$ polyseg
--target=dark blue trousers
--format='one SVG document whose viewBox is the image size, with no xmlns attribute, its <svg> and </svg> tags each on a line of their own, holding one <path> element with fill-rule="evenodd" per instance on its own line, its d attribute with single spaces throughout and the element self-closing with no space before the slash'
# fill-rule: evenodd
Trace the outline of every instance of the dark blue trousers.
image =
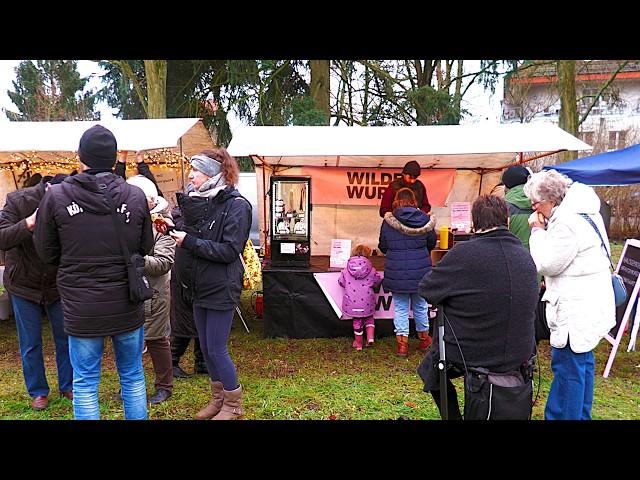
<svg viewBox="0 0 640 480">
<path fill-rule="evenodd" d="M 234 390 L 238 387 L 236 369 L 227 349 L 227 345 L 235 310 L 220 311 L 193 306 L 194 320 L 198 332 L 201 348 L 211 381 L 221 381 L 225 390 L 229 391 Z"/>
</svg>

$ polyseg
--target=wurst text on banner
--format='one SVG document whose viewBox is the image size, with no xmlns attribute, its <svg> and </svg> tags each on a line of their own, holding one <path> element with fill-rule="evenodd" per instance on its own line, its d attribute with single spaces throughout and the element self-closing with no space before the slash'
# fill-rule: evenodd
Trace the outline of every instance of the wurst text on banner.
<svg viewBox="0 0 640 480">
<path fill-rule="evenodd" d="M 387 169 L 383 168 L 333 167 L 303 167 L 300 174 L 312 176 L 312 204 L 379 205 L 387 185 L 396 178 L 401 177 L 401 168 Z M 443 207 L 453 187 L 456 174 L 456 169 L 422 169 L 419 179 L 425 185 L 429 202 L 434 207 Z"/>
</svg>

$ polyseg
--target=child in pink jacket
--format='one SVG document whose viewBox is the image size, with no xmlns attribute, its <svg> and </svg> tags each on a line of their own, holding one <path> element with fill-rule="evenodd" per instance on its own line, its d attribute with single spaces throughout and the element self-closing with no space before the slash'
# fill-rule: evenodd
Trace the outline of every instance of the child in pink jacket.
<svg viewBox="0 0 640 480">
<path fill-rule="evenodd" d="M 345 289 L 342 305 L 343 318 L 353 318 L 354 340 L 352 346 L 357 350 L 362 350 L 363 344 L 363 327 L 366 328 L 367 346 L 371 346 L 374 342 L 374 335 L 375 327 L 373 314 L 375 310 L 376 296 L 373 289 L 378 287 L 382 281 L 382 277 L 375 269 L 368 258 L 372 249 L 365 245 L 357 245 L 354 250 L 352 257 L 348 260 L 346 268 L 342 271 L 337 283 Z"/>
</svg>

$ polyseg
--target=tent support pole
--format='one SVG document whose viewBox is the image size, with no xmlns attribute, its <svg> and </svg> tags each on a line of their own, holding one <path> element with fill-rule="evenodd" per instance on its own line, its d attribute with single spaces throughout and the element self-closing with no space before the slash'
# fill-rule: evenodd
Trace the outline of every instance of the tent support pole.
<svg viewBox="0 0 640 480">
<path fill-rule="evenodd" d="M 18 188 L 18 184 L 16 179 L 15 172 L 13 168 L 11 168 L 11 171 L 14 183 L 17 192 Z"/>
<path fill-rule="evenodd" d="M 261 165 L 263 180 L 263 229 L 265 252 L 265 256 L 266 256 L 268 237 L 269 228 L 267 226 L 267 204 L 266 200 L 267 196 L 266 181 L 266 174 L 265 170 L 267 165 L 261 156 L 256 155 L 251 158 L 258 159 Z"/>
<path fill-rule="evenodd" d="M 179 139 L 180 157 L 181 177 L 181 189 L 184 193 L 185 182 L 184 175 L 184 166 L 183 149 L 182 138 Z"/>
<path fill-rule="evenodd" d="M 564 151 L 568 151 L 565 149 L 561 149 L 559 150 L 558 150 L 539 155 L 528 158 L 523 158 L 523 156 L 520 156 L 520 159 L 505 165 L 500 169 L 504 169 L 512 166 L 519 165 L 541 158 L 559 153 Z"/>
</svg>

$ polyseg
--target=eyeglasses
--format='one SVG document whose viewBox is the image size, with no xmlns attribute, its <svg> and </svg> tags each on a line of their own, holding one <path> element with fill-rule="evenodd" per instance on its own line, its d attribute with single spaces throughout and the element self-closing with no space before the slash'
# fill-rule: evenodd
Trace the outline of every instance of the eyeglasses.
<svg viewBox="0 0 640 480">
<path fill-rule="evenodd" d="M 537 209 L 538 205 L 539 205 L 543 202 L 541 201 L 536 201 L 531 204 L 532 209 Z"/>
<path fill-rule="evenodd" d="M 409 174 L 404 174 L 407 176 L 411 179 L 414 180 L 415 180 L 419 177 Z"/>
</svg>

